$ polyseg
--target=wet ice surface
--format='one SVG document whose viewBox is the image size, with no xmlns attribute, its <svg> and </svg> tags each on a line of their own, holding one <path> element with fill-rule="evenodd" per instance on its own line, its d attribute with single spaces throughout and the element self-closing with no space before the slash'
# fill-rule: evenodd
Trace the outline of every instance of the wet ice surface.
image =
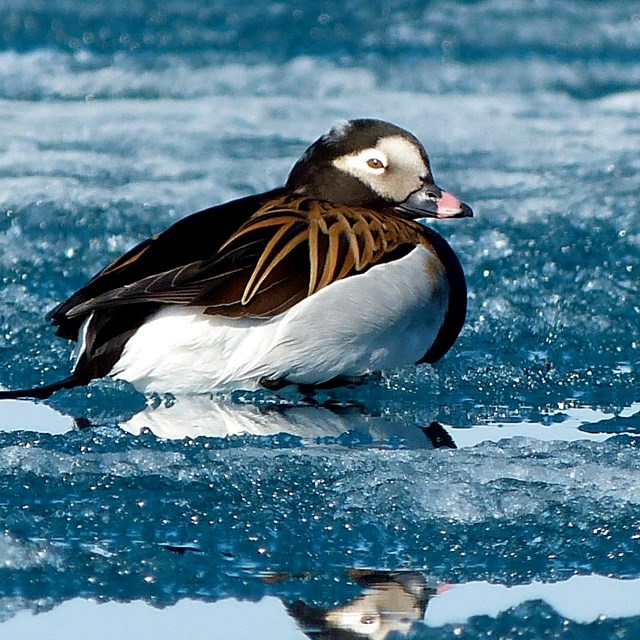
<svg viewBox="0 0 640 640">
<path fill-rule="evenodd" d="M 144 629 L 148 636 L 161 640 L 175 638 L 177 633 L 190 637 L 211 637 L 211 620 L 215 620 L 218 634 L 228 640 L 248 637 L 306 639 L 290 610 L 277 598 L 266 596 L 255 603 L 228 598 L 212 603 L 184 600 L 167 608 L 155 609 L 139 601 L 123 604 L 98 604 L 77 598 L 36 617 L 24 611 L 4 626 L 15 640 L 38 640 L 52 635 L 77 640 L 86 637 L 86 630 L 76 623 L 91 618 L 93 639 L 104 640 L 128 634 L 132 627 Z M 598 631 L 604 633 L 612 627 L 602 620 L 606 617 L 626 618 L 637 615 L 640 584 L 638 580 L 622 581 L 596 576 L 586 576 L 548 585 L 533 583 L 510 588 L 486 583 L 473 583 L 449 589 L 429 601 L 425 622 L 430 637 L 438 637 L 438 628 L 445 626 L 459 636 L 471 616 L 485 616 L 485 627 L 488 618 L 495 618 L 502 612 L 536 600 L 565 618 L 564 626 L 575 629 L 580 624 L 593 624 L 600 619 Z M 376 631 L 406 633 L 411 627 L 412 619 L 375 618 L 374 609 L 359 606 L 350 610 L 340 610 L 331 618 L 364 636 L 370 626 L 376 626 Z M 265 619 L 269 620 L 268 631 L 261 627 Z M 368 594 L 373 598 L 377 591 L 371 588 Z M 367 611 L 365 619 L 360 616 L 362 611 Z M 597 606 L 590 606 L 589 602 L 597 602 Z"/>
<path fill-rule="evenodd" d="M 616 435 L 606 441 L 551 441 L 514 437 L 458 449 L 403 449 L 397 444 L 375 444 L 361 434 L 307 443 L 298 435 L 207 437 L 167 440 L 146 432 L 134 436 L 115 427 L 98 427 L 56 435 L 19 431 L 4 434 L 0 470 L 4 531 L 0 543 L 4 572 L 2 611 L 12 637 L 43 637 L 53 625 L 81 619 L 105 621 L 104 637 L 115 637 L 125 618 L 146 628 L 174 629 L 182 615 L 189 616 L 180 628 L 199 629 L 208 622 L 223 637 L 242 637 L 254 616 L 264 616 L 271 626 L 260 637 L 279 637 L 275 629 L 316 624 L 349 626 L 380 615 L 380 624 L 412 628 L 416 638 L 463 628 L 473 635 L 520 628 L 545 638 L 567 628 L 580 637 L 595 625 L 603 634 L 637 630 L 640 521 L 640 470 L 635 439 Z M 94 611 L 77 598 L 110 604 Z M 406 576 L 425 583 L 423 589 L 410 588 Z M 292 427 L 311 426 L 298 415 L 291 421 Z M 368 578 L 352 570 L 378 570 Z M 301 603 L 319 613 L 315 618 Z"/>
<path fill-rule="evenodd" d="M 8 0 L 0 9 L 0 353 L 3 387 L 29 386 L 58 379 L 69 371 L 71 347 L 54 337 L 43 313 L 133 244 L 198 208 L 278 185 L 306 145 L 342 117 L 379 116 L 408 128 L 426 143 L 438 183 L 474 206 L 475 219 L 437 223 L 465 265 L 470 293 L 468 322 L 455 348 L 435 367 L 403 368 L 360 386 L 304 398 L 292 392 L 193 399 L 143 399 L 125 385 L 103 382 L 58 394 L 45 404 L 0 402 L 0 629 L 13 638 L 43 638 L 59 623 L 71 639 L 90 626 L 94 637 L 122 637 L 122 627 L 153 630 L 154 637 L 190 630 L 193 637 L 303 637 L 314 629 L 342 628 L 379 638 L 393 630 L 416 637 L 635 637 L 640 629 L 640 603 L 639 322 L 640 219 L 638 201 L 640 77 L 640 7 L 635 3 L 510 3 L 352 3 L 320 6 L 189 3 L 113 3 L 95 10 L 70 0 L 43 3 Z M 435 448 L 424 427 L 438 421 L 459 449 Z"/>
</svg>

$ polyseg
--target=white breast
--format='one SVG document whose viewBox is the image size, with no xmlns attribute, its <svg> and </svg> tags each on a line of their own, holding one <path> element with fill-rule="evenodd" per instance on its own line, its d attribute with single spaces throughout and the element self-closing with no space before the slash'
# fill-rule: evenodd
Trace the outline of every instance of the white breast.
<svg viewBox="0 0 640 640">
<path fill-rule="evenodd" d="M 247 318 L 236 319 L 205 315 L 200 308 L 166 306 L 149 319 L 129 340 L 110 375 L 130 382 L 142 392 L 185 394 L 203 393 L 227 389 L 256 389 L 261 378 L 281 379 L 300 384 L 318 384 L 339 376 L 361 376 L 369 372 L 417 362 L 431 346 L 442 324 L 447 309 L 448 287 L 440 260 L 420 245 L 400 260 L 376 266 L 364 273 L 333 283 L 277 317 L 268 320 Z"/>
</svg>

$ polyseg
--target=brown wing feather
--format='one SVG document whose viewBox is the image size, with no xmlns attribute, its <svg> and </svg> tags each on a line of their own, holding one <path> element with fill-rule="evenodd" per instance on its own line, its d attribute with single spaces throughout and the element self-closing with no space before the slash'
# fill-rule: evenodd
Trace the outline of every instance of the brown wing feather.
<svg viewBox="0 0 640 640">
<path fill-rule="evenodd" d="M 101 271 L 99 275 L 102 276 L 120 271 L 133 264 L 137 261 L 150 249 L 157 237 L 157 235 L 149 238 L 112 262 Z"/>
<path fill-rule="evenodd" d="M 265 203 L 225 242 L 211 259 L 198 261 L 146 278 L 95 297 L 70 310 L 70 316 L 86 313 L 94 309 L 134 303 L 149 302 L 204 306 L 208 313 L 236 317 L 244 316 L 273 317 L 332 283 L 368 269 L 376 264 L 399 257 L 418 244 L 431 245 L 420 224 L 402 217 L 391 210 L 380 212 L 363 208 L 347 207 L 288 194 Z M 116 269 L 127 263 L 125 256 L 108 268 Z"/>
<path fill-rule="evenodd" d="M 429 244 L 420 224 L 399 216 L 392 210 L 378 212 L 363 208 L 346 207 L 306 198 L 290 196 L 268 204 L 255 213 L 221 248 L 221 262 L 232 261 L 235 254 L 242 254 L 250 247 L 264 247 L 248 273 L 238 274 L 246 283 L 244 289 L 236 283 L 236 289 L 243 289 L 234 302 L 225 300 L 226 310 L 220 310 L 220 290 L 199 297 L 198 304 L 207 303 L 208 312 L 230 315 L 274 316 L 289 308 L 302 299 L 339 280 L 366 270 L 378 263 L 397 256 L 398 251 L 402 246 L 404 254 L 417 244 Z"/>
</svg>

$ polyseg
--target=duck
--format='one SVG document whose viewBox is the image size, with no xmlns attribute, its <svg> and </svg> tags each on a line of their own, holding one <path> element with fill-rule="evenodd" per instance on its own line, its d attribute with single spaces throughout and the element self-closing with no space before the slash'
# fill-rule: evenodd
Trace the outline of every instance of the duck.
<svg viewBox="0 0 640 640">
<path fill-rule="evenodd" d="M 424 223 L 426 218 L 450 219 L 473 216 L 470 206 L 436 185 L 426 151 L 415 135 L 387 121 L 361 118 L 339 124 L 313 142 L 292 167 L 284 186 L 250 195 L 188 215 L 157 235 L 146 239 L 109 264 L 46 316 L 61 338 L 77 342 L 75 363 L 67 378 L 37 388 L 0 391 L 0 398 L 46 398 L 57 391 L 87 384 L 92 380 L 107 377 L 127 381 L 144 394 L 198 395 L 228 390 L 279 389 L 288 385 L 319 387 L 358 381 L 371 374 L 404 365 L 436 362 L 450 350 L 464 325 L 467 305 L 467 288 L 461 263 L 445 238 Z"/>
</svg>

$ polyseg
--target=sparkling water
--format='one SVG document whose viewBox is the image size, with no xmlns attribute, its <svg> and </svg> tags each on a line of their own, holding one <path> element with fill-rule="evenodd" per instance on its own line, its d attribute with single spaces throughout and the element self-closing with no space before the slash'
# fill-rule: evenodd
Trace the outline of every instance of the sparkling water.
<svg viewBox="0 0 640 640">
<path fill-rule="evenodd" d="M 475 218 L 432 223 L 457 252 L 468 276 L 468 321 L 455 347 L 440 363 L 385 372 L 363 385 L 305 397 L 293 390 L 199 398 L 143 398 L 126 384 L 103 381 L 54 395 L 48 402 L 0 401 L 0 636 L 10 638 L 359 638 L 637 638 L 640 629 L 640 2 L 464 1 L 281 2 L 5 0 L 0 4 L 0 384 L 7 388 L 32 386 L 65 377 L 71 368 L 72 345 L 56 337 L 43 315 L 126 249 L 195 210 L 281 185 L 294 161 L 309 143 L 344 118 L 385 118 L 413 132 L 427 146 L 437 183 L 473 206 Z"/>
</svg>

